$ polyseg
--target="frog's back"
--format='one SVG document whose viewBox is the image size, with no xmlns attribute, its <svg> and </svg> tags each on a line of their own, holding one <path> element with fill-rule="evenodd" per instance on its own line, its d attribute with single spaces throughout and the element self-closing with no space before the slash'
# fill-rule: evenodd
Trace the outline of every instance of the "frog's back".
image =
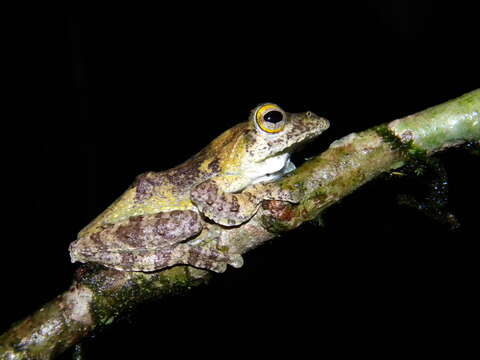
<svg viewBox="0 0 480 360">
<path fill-rule="evenodd" d="M 133 216 L 152 214 L 177 210 L 196 210 L 190 199 L 190 192 L 193 187 L 217 175 L 220 171 L 219 159 L 211 156 L 207 148 L 179 166 L 160 172 L 147 172 L 138 176 L 130 188 L 80 232 L 79 238 L 98 231 L 99 227 L 107 223 L 116 223 Z"/>
<path fill-rule="evenodd" d="M 160 172 L 149 172 L 139 175 L 128 190 L 80 232 L 79 237 L 85 236 L 98 231 L 101 226 L 107 223 L 116 223 L 134 216 L 179 210 L 197 210 L 190 199 L 190 193 L 193 187 L 211 178 L 219 175 L 228 168 L 228 164 L 232 165 L 232 158 L 236 157 L 240 151 L 239 146 L 239 140 L 245 132 L 246 123 L 241 123 L 222 134 L 196 155 L 180 165 L 168 170 Z"/>
</svg>

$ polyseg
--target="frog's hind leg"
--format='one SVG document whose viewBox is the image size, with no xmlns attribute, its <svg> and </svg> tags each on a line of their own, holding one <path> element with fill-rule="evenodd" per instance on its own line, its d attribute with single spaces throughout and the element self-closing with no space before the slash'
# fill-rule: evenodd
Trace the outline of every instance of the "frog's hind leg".
<svg viewBox="0 0 480 360">
<path fill-rule="evenodd" d="M 224 272 L 227 264 L 238 267 L 242 265 L 241 255 L 231 255 L 225 254 L 208 245 L 192 244 L 185 242 L 202 231 L 203 225 L 197 212 L 190 210 L 175 210 L 173 211 L 132 217 L 114 224 L 104 224 L 99 232 L 82 237 L 70 245 L 70 253 L 72 261 L 94 262 L 123 271 L 153 271 L 179 264 L 186 264 L 219 272 Z"/>
<path fill-rule="evenodd" d="M 229 264 L 234 267 L 238 268 L 243 265 L 243 258 L 238 254 L 226 254 L 216 249 L 206 248 L 196 245 L 191 245 L 187 243 L 180 243 L 172 251 L 174 262 L 186 264 L 196 267 L 206 269 L 220 273 L 225 272 L 228 263 Z"/>
<path fill-rule="evenodd" d="M 169 248 L 131 251 L 119 253 L 103 253 L 101 261 L 104 265 L 124 271 L 139 271 L 148 272 L 158 270 L 176 265 L 188 265 L 221 273 L 225 271 L 228 263 L 236 268 L 243 266 L 243 258 L 239 255 L 228 255 L 214 249 L 205 248 L 195 245 L 191 245 L 187 243 L 181 243 Z"/>
</svg>

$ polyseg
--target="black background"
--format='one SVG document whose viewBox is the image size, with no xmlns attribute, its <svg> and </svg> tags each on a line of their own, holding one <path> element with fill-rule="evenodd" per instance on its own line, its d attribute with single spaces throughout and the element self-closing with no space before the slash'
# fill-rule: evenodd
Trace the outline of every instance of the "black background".
<svg viewBox="0 0 480 360">
<path fill-rule="evenodd" d="M 20 168 L 7 172 L 6 195 L 12 195 L 5 224 L 19 235 L 2 237 L 2 302 L 0 333 L 68 287 L 77 265 L 69 262 L 67 248 L 77 232 L 127 188 L 137 174 L 149 170 L 164 170 L 187 159 L 228 127 L 245 120 L 251 108 L 260 102 L 273 101 L 291 112 L 310 110 L 330 119 L 332 126 L 309 150 L 317 154 L 341 136 L 439 104 L 478 87 L 478 21 L 473 8 L 457 2 L 443 5 L 432 1 L 366 1 L 350 3 L 285 4 L 265 5 L 240 3 L 184 4 L 177 7 L 116 6 L 108 9 L 78 7 L 63 16 L 50 13 L 20 25 L 29 40 L 23 46 L 28 54 L 22 61 L 21 108 L 30 112 L 31 126 L 19 120 L 22 131 L 13 137 L 17 144 L 9 153 Z M 141 356 L 163 356 L 173 348 L 179 356 L 193 349 L 197 355 L 212 357 L 292 354 L 301 357 L 309 353 L 410 353 L 417 345 L 426 351 L 464 348 L 473 338 L 465 328 L 473 317 L 478 268 L 476 245 L 478 241 L 478 158 L 459 148 L 440 155 L 450 177 L 450 207 L 463 225 L 456 231 L 396 203 L 396 196 L 407 188 L 422 192 L 422 180 L 400 183 L 383 178 L 371 182 L 325 213 L 325 227 L 308 224 L 246 255 L 244 267 L 215 277 L 210 285 L 181 296 L 150 304 L 86 341 L 88 359 L 109 355 L 128 359 L 135 350 Z"/>
</svg>

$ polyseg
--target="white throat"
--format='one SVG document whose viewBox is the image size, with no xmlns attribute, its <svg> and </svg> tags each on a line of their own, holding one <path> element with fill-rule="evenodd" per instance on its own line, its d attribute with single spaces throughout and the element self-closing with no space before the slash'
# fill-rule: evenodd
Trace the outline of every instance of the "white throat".
<svg viewBox="0 0 480 360">
<path fill-rule="evenodd" d="M 262 182 L 266 182 L 273 181 L 283 176 L 287 173 L 292 171 L 295 169 L 295 165 L 290 161 L 290 153 L 286 153 L 277 156 L 268 158 L 260 163 L 254 163 L 251 167 L 247 168 L 245 172 L 251 180 L 251 184 Z"/>
</svg>

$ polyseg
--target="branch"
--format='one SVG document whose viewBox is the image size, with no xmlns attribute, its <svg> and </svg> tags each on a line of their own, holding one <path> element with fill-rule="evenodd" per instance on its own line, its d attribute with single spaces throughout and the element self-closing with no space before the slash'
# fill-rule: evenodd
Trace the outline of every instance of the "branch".
<svg viewBox="0 0 480 360">
<path fill-rule="evenodd" d="M 380 174 L 425 157 L 449 147 L 472 141 L 480 144 L 480 88 L 458 98 L 407 117 L 355 134 L 351 134 L 332 143 L 328 150 L 307 162 L 290 175 L 280 180 L 278 184 L 286 189 L 302 190 L 303 200 L 296 205 L 278 201 L 264 201 L 256 215 L 248 222 L 236 228 L 227 228 L 211 225 L 219 237 L 219 246 L 233 253 L 244 253 L 285 232 L 315 218 L 327 208 Z M 152 273 L 122 272 L 96 265 L 80 265 L 70 289 L 45 305 L 35 313 L 11 327 L 7 332 L 0 336 L 0 359 L 29 359 L 33 358 L 50 359 L 66 350 L 96 329 L 110 324 L 121 315 L 143 302 L 186 291 L 195 286 L 206 283 L 211 276 L 210 272 L 187 266 L 178 266 Z"/>
</svg>

